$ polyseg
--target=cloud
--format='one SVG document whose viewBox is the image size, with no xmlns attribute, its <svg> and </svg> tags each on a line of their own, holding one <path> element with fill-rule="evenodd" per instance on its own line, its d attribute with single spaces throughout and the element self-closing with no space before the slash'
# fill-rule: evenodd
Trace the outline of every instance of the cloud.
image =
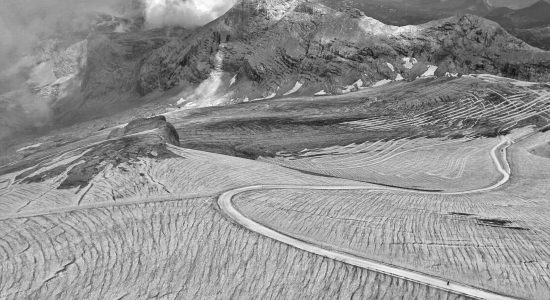
<svg viewBox="0 0 550 300">
<path fill-rule="evenodd" d="M 11 128 L 30 126 L 39 126 L 51 119 L 50 102 L 36 96 L 29 85 L 33 68 L 41 63 L 51 59 L 52 53 L 57 53 L 65 48 L 86 38 L 91 28 L 97 23 L 96 14 L 106 14 L 124 18 L 145 17 L 147 27 L 160 27 L 168 25 L 178 25 L 190 28 L 206 24 L 228 11 L 237 0 L 0 0 L 0 127 Z M 5 134 L 6 130 L 0 128 L 0 133 Z"/>
<path fill-rule="evenodd" d="M 31 55 L 34 49 L 38 46 L 38 42 L 54 36 L 66 36 L 90 25 L 85 23 L 90 21 L 82 17 L 88 12 L 95 10 L 101 10 L 109 6 L 107 0 L 98 1 L 96 5 L 90 5 L 89 1 L 79 0 L 43 0 L 39 1 L 31 0 L 0 0 L 0 42 L 0 74 L 9 71 L 10 67 L 17 65 L 21 67 L 32 63 L 32 61 L 21 61 L 23 57 Z M 15 74 L 7 74 L 11 76 Z"/>
<path fill-rule="evenodd" d="M 236 0 L 145 0 L 145 13 L 147 27 L 158 27 L 176 25 L 187 27 L 194 27 L 201 26 L 215 19 L 225 13 L 235 4 Z"/>
<path fill-rule="evenodd" d="M 13 134 L 22 130 L 34 128 L 38 129 L 48 125 L 51 117 L 52 112 L 48 101 L 37 96 L 26 90 L 20 90 L 2 95 L 0 95 L 0 140 L 9 137 Z M 0 154 L 2 151 L 2 147 L 0 147 Z"/>
<path fill-rule="evenodd" d="M 124 8 L 124 3 L 132 3 L 133 0 L 39 0 L 0 0 L 0 56 L 0 137 L 5 137 L 17 131 L 32 128 L 40 128 L 49 123 L 52 116 L 51 101 L 39 96 L 26 82 L 31 76 L 31 69 L 42 61 L 49 59 L 48 52 L 53 50 L 55 44 L 47 41 L 57 38 L 62 48 L 85 38 L 94 21 L 95 13 L 105 13 L 116 14 Z"/>
<path fill-rule="evenodd" d="M 96 13 L 104 13 L 117 16 L 137 15 L 145 16 L 148 27 L 161 27 L 167 25 L 178 25 L 186 27 L 194 27 L 203 25 L 220 16 L 233 6 L 236 0 L 0 0 L 0 53 L 0 74 L 11 66 L 15 64 L 23 57 L 31 54 L 38 41 L 54 37 L 61 37 L 65 39 L 79 33 L 84 37 L 94 20 L 90 17 Z"/>
</svg>

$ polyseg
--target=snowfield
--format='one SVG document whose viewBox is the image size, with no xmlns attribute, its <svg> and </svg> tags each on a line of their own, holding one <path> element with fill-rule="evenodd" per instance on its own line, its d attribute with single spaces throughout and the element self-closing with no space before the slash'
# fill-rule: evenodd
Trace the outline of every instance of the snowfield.
<svg viewBox="0 0 550 300">
<path fill-rule="evenodd" d="M 40 138 L 42 145 L 16 155 L 17 160 L 0 166 L 0 298 L 14 299 L 25 298 L 97 299 L 142 298 L 180 299 L 184 298 L 383 299 L 549 299 L 550 283 L 547 266 L 550 259 L 549 201 L 550 139 L 550 94 L 545 84 L 528 85 L 497 77 L 476 75 L 461 77 L 404 81 L 341 95 L 289 97 L 222 107 L 175 110 L 153 120 L 157 127 L 130 131 L 144 121 L 119 117 L 116 124 L 131 121 L 122 127 L 102 120 L 96 127 L 89 124 Z"/>
</svg>

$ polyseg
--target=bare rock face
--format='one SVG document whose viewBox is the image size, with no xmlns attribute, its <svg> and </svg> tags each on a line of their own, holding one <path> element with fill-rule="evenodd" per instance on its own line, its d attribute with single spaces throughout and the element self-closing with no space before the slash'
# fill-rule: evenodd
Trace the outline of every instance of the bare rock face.
<svg viewBox="0 0 550 300">
<path fill-rule="evenodd" d="M 109 134 L 108 139 L 120 138 L 126 136 L 132 135 L 140 133 L 145 133 L 154 131 L 165 142 L 176 146 L 180 146 L 179 136 L 176 130 L 172 124 L 168 123 L 164 116 L 157 116 L 149 118 L 143 118 L 134 120 L 129 123 L 124 127 L 115 129 Z"/>
</svg>

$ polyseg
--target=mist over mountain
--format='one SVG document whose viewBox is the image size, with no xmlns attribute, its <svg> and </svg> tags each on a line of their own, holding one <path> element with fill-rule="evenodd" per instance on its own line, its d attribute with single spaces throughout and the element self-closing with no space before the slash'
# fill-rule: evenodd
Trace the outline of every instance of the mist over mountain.
<svg viewBox="0 0 550 300">
<path fill-rule="evenodd" d="M 20 61 L 22 57 L 29 55 L 46 39 L 63 39 L 66 44 L 71 41 L 85 39 L 94 26 L 98 25 L 102 20 L 98 20 L 98 16 L 107 16 L 131 20 L 143 18 L 147 28 L 153 28 L 176 25 L 192 28 L 203 25 L 218 17 L 230 8 L 235 1 L 208 0 L 204 1 L 192 0 L 183 1 L 179 0 L 95 0 L 91 1 L 81 0 L 49 0 L 43 1 L 21 0 L 0 0 L 0 7 L 9 9 L 0 9 L 0 66 L 2 73 L 12 75 L 17 72 L 18 68 L 28 65 L 30 61 Z M 117 31 L 126 31 L 121 26 Z"/>
<path fill-rule="evenodd" d="M 231 7 L 234 1 L 209 0 L 205 1 L 190 0 L 186 1 L 170 0 L 49 0 L 43 1 L 21 0 L 0 0 L 0 54 L 0 112 L 3 116 L 1 132 L 5 133 L 21 127 L 39 128 L 47 124 L 55 112 L 50 108 L 60 101 L 64 101 L 75 104 L 82 100 L 80 88 L 88 58 L 88 40 L 98 40 L 93 37 L 102 34 L 135 32 L 169 26 L 181 26 L 192 28 L 206 24 L 221 15 Z M 134 41 L 143 39 L 137 36 Z M 141 35 L 146 39 L 147 33 Z"/>
<path fill-rule="evenodd" d="M 197 26 L 201 26 L 213 20 L 223 14 L 237 2 L 237 0 L 189 0 L 185 1 L 177 0 L 144 0 L 144 13 L 146 20 L 147 27 L 158 27 L 175 25 L 192 28 Z"/>
</svg>

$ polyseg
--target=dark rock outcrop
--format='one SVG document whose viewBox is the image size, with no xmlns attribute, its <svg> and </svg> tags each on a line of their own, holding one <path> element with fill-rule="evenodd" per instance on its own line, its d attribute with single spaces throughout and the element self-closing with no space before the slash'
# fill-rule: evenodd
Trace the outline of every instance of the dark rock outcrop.
<svg viewBox="0 0 550 300">
<path fill-rule="evenodd" d="M 179 136 L 176 130 L 173 125 L 168 122 L 164 116 L 157 116 L 149 118 L 142 118 L 134 120 L 129 123 L 124 127 L 115 129 L 109 134 L 108 139 L 113 139 L 140 133 L 148 132 L 149 131 L 153 131 L 159 136 L 167 143 L 177 146 L 180 146 Z"/>
</svg>

